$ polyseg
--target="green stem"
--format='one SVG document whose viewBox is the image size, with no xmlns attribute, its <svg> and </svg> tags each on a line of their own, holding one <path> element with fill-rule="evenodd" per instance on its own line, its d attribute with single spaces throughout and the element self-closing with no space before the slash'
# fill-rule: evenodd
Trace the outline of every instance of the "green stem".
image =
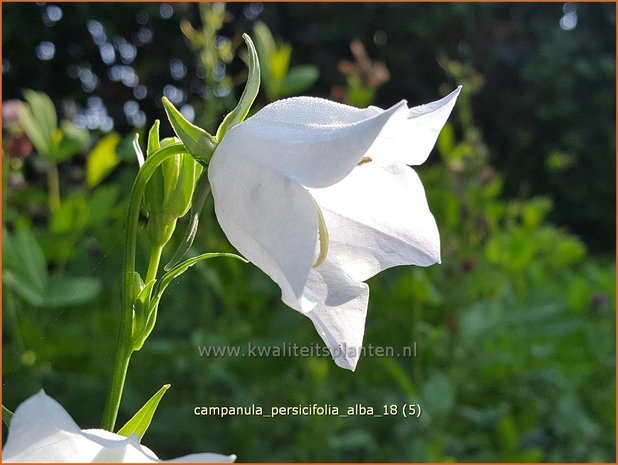
<svg viewBox="0 0 618 465">
<path fill-rule="evenodd" d="M 135 269 L 138 223 L 142 199 L 148 181 L 158 167 L 166 160 L 180 153 L 187 153 L 182 143 L 176 143 L 156 151 L 148 157 L 138 173 L 132 189 L 127 219 L 127 231 L 124 254 L 121 317 L 119 339 L 113 374 L 103 415 L 102 428 L 113 432 L 119 408 L 129 363 L 133 350 L 132 332 L 133 316 L 132 288 Z M 150 269 L 148 274 L 153 273 Z"/>
<path fill-rule="evenodd" d="M 155 279 L 158 271 L 161 257 L 164 245 L 156 245 L 151 248 L 149 263 L 146 278 L 144 282 L 147 283 Z"/>
<path fill-rule="evenodd" d="M 47 174 L 48 187 L 49 201 L 49 209 L 52 214 L 56 212 L 60 208 L 61 204 L 60 188 L 59 175 L 58 168 L 56 164 L 52 164 Z"/>
</svg>

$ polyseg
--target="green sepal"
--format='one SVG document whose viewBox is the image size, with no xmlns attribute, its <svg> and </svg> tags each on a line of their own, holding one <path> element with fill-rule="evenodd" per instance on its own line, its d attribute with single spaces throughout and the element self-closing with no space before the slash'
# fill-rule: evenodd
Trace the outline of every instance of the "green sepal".
<svg viewBox="0 0 618 465">
<path fill-rule="evenodd" d="M 8 428 L 10 425 L 12 419 L 14 415 L 14 413 L 12 412 L 3 405 L 2 406 L 2 420 Z"/>
<path fill-rule="evenodd" d="M 130 277 L 130 297 L 132 301 L 135 301 L 141 292 L 145 285 L 145 284 L 139 273 L 133 270 Z"/>
<path fill-rule="evenodd" d="M 248 76 L 246 84 L 237 106 L 226 116 L 217 131 L 216 140 L 220 142 L 229 129 L 242 122 L 246 118 L 255 99 L 259 91 L 260 85 L 260 65 L 257 52 L 252 40 L 246 33 L 242 36 L 246 43 L 248 51 Z"/>
<path fill-rule="evenodd" d="M 143 285 L 141 290 L 135 299 L 133 304 L 134 312 L 133 325 L 132 329 L 133 351 L 137 351 L 140 350 L 145 340 L 142 336 L 144 332 L 150 306 L 150 299 L 152 290 L 156 281 L 154 279 L 145 285 Z M 139 346 L 136 345 L 136 341 L 140 342 Z"/>
<path fill-rule="evenodd" d="M 177 219 L 185 215 L 191 207 L 191 201 L 196 182 L 202 168 L 188 153 L 182 151 L 164 161 L 155 171 L 146 185 L 143 204 L 144 210 L 148 217 L 147 233 L 152 245 L 166 245 L 174 231 Z M 177 138 L 165 138 L 159 142 L 159 122 L 156 121 L 149 132 L 147 153 L 148 157 L 163 147 L 179 142 Z"/>
<path fill-rule="evenodd" d="M 140 442 L 149 427 L 155 412 L 164 394 L 171 386 L 170 384 L 166 384 L 153 395 L 144 405 L 117 433 L 118 434 L 127 437 L 135 434 Z"/>
<path fill-rule="evenodd" d="M 163 97 L 162 102 L 169 120 L 176 134 L 180 139 L 191 156 L 202 165 L 207 166 L 215 150 L 217 143 L 216 139 L 206 131 L 194 125 L 185 118 L 166 97 Z"/>
<path fill-rule="evenodd" d="M 188 212 L 191 205 L 192 198 L 198 177 L 202 171 L 201 166 L 191 157 L 187 155 L 181 155 L 180 160 L 179 173 L 176 182 L 176 186 L 170 198 L 166 199 L 165 211 L 169 214 L 177 218 L 181 218 Z"/>
<path fill-rule="evenodd" d="M 184 237 L 176 250 L 171 260 L 165 265 L 164 270 L 169 271 L 180 262 L 182 258 L 190 248 L 193 242 L 197 232 L 199 221 L 199 217 L 204 204 L 211 190 L 210 183 L 205 172 L 199 179 L 193 193 L 193 197 L 191 203 L 191 211 L 189 217 L 189 222 L 186 229 Z"/>
<path fill-rule="evenodd" d="M 161 144 L 159 134 L 160 121 L 157 119 L 153 124 L 150 130 L 148 135 L 147 148 L 147 156 L 149 156 L 157 150 L 161 149 Z"/>
<path fill-rule="evenodd" d="M 164 246 L 169 241 L 175 230 L 177 219 L 162 212 L 156 212 L 149 216 L 146 228 L 147 235 L 152 246 Z"/>
</svg>

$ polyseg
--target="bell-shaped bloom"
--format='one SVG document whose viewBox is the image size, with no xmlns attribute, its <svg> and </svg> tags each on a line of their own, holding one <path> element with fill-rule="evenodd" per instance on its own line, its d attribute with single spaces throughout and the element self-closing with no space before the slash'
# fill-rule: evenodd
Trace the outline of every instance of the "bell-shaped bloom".
<svg viewBox="0 0 618 465">
<path fill-rule="evenodd" d="M 67 462 L 152 463 L 161 461 L 150 449 L 140 444 L 136 436 L 126 437 L 99 429 L 81 430 L 61 405 L 42 391 L 22 403 L 16 410 L 11 422 L 7 441 L 3 448 L 2 455 L 2 462 Z M 236 457 L 209 453 L 201 453 L 163 462 L 233 462 Z"/>
<path fill-rule="evenodd" d="M 360 109 L 317 98 L 301 97 L 281 100 L 267 106 L 228 132 L 214 153 L 208 172 L 218 221 L 230 242 L 248 259 L 270 276 L 281 288 L 283 302 L 310 318 L 339 366 L 354 370 L 361 352 L 369 293 L 366 280 L 384 269 L 399 265 L 429 266 L 440 261 L 439 231 L 429 209 L 421 181 L 410 165 L 421 165 L 427 158 L 456 101 L 460 88 L 437 102 L 411 108 L 403 101 L 386 110 L 375 107 Z"/>
</svg>

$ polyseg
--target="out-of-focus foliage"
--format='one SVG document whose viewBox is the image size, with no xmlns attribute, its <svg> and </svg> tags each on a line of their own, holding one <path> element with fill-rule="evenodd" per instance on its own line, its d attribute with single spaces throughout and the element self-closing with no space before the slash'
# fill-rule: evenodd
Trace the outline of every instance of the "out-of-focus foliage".
<svg viewBox="0 0 618 465">
<path fill-rule="evenodd" d="M 442 264 L 428 268 L 400 267 L 373 277 L 365 346 L 417 347 L 415 357 L 363 357 L 355 374 L 338 368 L 329 358 L 200 356 L 198 346 L 320 345 L 310 321 L 281 304 L 279 288 L 253 266 L 232 260 L 210 260 L 196 265 L 167 288 L 154 333 L 132 360 L 119 419 L 124 424 L 160 386 L 170 384 L 146 435 L 161 458 L 202 450 L 236 453 L 241 461 L 615 461 L 615 261 L 613 255 L 591 254 L 590 250 L 610 250 L 606 229 L 615 221 L 612 196 L 606 193 L 613 180 L 613 67 L 613 5 L 446 5 L 344 4 L 203 6 L 155 4 L 4 4 L 4 98 L 15 98 L 3 115 L 3 404 L 11 410 L 41 387 L 60 401 L 80 425 L 96 427 L 100 420 L 118 331 L 123 237 L 127 200 L 137 168 L 130 132 L 165 116 L 158 102 L 163 94 L 203 124 L 215 127 L 235 102 L 233 88 L 242 82 L 242 66 L 231 55 L 259 16 L 280 42 L 293 44 L 292 67 L 312 63 L 321 74 L 311 94 L 385 106 L 403 97 L 413 103 L 432 100 L 461 83 L 465 88 L 429 162 L 418 168 L 442 236 Z M 42 146 L 17 117 L 30 89 L 45 90 L 55 105 L 54 113 L 73 121 L 88 136 L 70 158 L 49 161 Z M 315 404 L 345 408 L 359 404 L 383 412 L 384 405 L 421 404 L 422 417 L 240 416 L 195 416 L 195 406 L 292 406 Z M 204 208 L 198 235 L 188 255 L 232 250 L 216 224 L 210 198 Z M 368 93 L 355 93 L 349 76 L 363 77 L 362 69 L 378 71 L 380 61 L 391 75 Z M 31 57 L 48 53 L 41 41 L 55 43 L 55 58 L 38 62 Z M 583 238 L 571 234 L 560 220 L 586 225 Z M 204 56 L 215 57 L 216 76 L 207 76 Z M 362 41 L 366 55 L 349 52 L 353 38 Z M 180 238 L 174 235 L 162 261 L 169 259 Z M 138 241 L 148 244 L 145 227 Z M 147 261 L 145 245 L 137 259 Z M 564 191 L 557 179 L 570 180 Z M 76 71 L 73 81 L 60 78 Z"/>
<path fill-rule="evenodd" d="M 220 122 L 218 115 L 234 107 L 233 89 L 243 82 L 244 64 L 233 58 L 242 32 L 252 33 L 257 20 L 267 24 L 276 42 L 294 50 L 290 70 L 310 64 L 319 70 L 320 78 L 308 91 L 313 95 L 343 97 L 337 89 L 355 79 L 341 76 L 338 64 L 350 59 L 349 43 L 359 39 L 372 59 L 386 64 L 394 79 L 376 92 L 374 104 L 385 108 L 403 97 L 412 102 L 430 101 L 444 73 L 437 59 L 441 56 L 476 67 L 486 79 L 484 90 L 472 104 L 491 151 L 492 164 L 503 172 L 506 195 L 549 195 L 555 202 L 549 218 L 581 235 L 594 252 L 615 250 L 614 178 L 615 168 L 615 5 L 611 3 L 481 4 L 301 4 L 228 4 L 225 9 L 218 4 L 105 4 L 98 5 L 10 4 L 3 5 L 5 21 L 3 65 L 4 99 L 21 98 L 22 87 L 46 91 L 58 105 L 65 101 L 65 113 L 88 127 L 108 129 L 112 118 L 116 129 L 124 132 L 131 126 L 143 127 L 148 121 L 165 118 L 159 99 L 163 94 L 208 131 Z"/>
<path fill-rule="evenodd" d="M 293 95 L 297 95 L 305 91 L 315 83 L 319 76 L 319 70 L 313 65 L 303 65 L 290 68 L 290 63 L 292 56 L 292 47 L 289 43 L 277 44 L 268 27 L 263 22 L 259 21 L 254 24 L 253 31 L 256 47 L 260 60 L 262 88 L 270 102 Z"/>
</svg>

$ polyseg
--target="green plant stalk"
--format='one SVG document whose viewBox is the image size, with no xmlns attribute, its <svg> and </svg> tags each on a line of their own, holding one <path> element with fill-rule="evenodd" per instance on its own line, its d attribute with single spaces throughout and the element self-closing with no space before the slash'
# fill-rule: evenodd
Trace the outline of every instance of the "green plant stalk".
<svg viewBox="0 0 618 465">
<path fill-rule="evenodd" d="M 144 282 L 147 283 L 155 279 L 158 271 L 161 257 L 165 244 L 156 244 L 151 249 L 149 263 L 146 278 Z"/>
<path fill-rule="evenodd" d="M 61 205 L 60 187 L 59 174 L 57 165 L 52 163 L 47 173 L 48 188 L 49 202 L 49 208 L 51 213 L 53 214 L 58 211 Z"/>
<path fill-rule="evenodd" d="M 132 277 L 135 270 L 137 237 L 139 216 L 143 196 L 148 181 L 158 167 L 166 160 L 180 153 L 186 153 L 184 145 L 179 142 L 160 149 L 147 158 L 137 175 L 132 190 L 127 219 L 127 231 L 124 254 L 122 295 L 121 302 L 121 317 L 119 337 L 112 378 L 103 414 L 102 428 L 113 432 L 117 417 L 129 363 L 133 352 L 132 329 L 133 318 L 132 285 Z M 149 270 L 148 275 L 154 272 Z"/>
</svg>

